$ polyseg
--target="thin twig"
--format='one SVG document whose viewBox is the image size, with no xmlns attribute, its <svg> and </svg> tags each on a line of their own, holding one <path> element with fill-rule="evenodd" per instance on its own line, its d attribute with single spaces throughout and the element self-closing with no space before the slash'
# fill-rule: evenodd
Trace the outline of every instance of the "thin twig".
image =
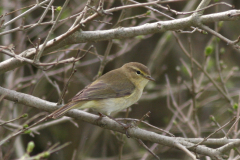
<svg viewBox="0 0 240 160">
<path fill-rule="evenodd" d="M 43 73 L 49 83 L 55 88 L 57 92 L 59 97 L 61 96 L 61 92 L 59 86 L 56 82 L 56 81 L 53 82 L 46 73 L 44 70 Z"/>
<path fill-rule="evenodd" d="M 210 118 L 215 124 L 216 125 L 220 128 L 221 128 L 221 130 L 226 137 L 226 132 L 225 131 L 221 126 L 216 120 L 214 116 L 212 115 L 210 115 Z"/>
<path fill-rule="evenodd" d="M 233 99 L 232 101 L 231 97 L 229 97 L 215 81 L 206 70 L 206 69 L 201 66 L 201 64 L 199 64 L 194 58 L 193 61 L 197 66 L 208 78 L 213 84 L 217 89 L 225 98 L 230 104 L 233 104 Z M 186 56 L 190 58 L 190 55 L 184 47 L 180 40 L 176 34 L 176 33 L 173 32 L 173 33 L 176 38 L 179 45 L 185 54 Z"/>
<path fill-rule="evenodd" d="M 48 40 L 55 29 L 56 25 L 57 25 L 61 15 L 62 15 L 63 12 L 67 5 L 70 0 L 66 0 L 64 3 L 64 4 L 61 10 L 56 18 L 56 19 L 51 28 L 49 32 L 48 33 L 47 38 L 46 36 L 44 43 L 40 46 L 42 46 L 40 50 L 38 51 L 40 52 L 36 52 L 36 54 L 34 58 L 34 62 L 39 62 L 40 58 L 42 55 L 43 51 L 45 48 L 48 41 Z"/>
<path fill-rule="evenodd" d="M 205 138 L 200 142 L 196 144 L 195 145 L 188 148 L 188 149 L 196 147 L 199 145 L 200 145 L 213 135 L 223 128 L 226 127 L 226 126 L 234 121 L 235 121 L 236 117 L 233 118 L 228 122 L 218 129 Z"/>
<path fill-rule="evenodd" d="M 197 160 L 195 155 L 189 151 L 186 147 L 179 143 L 175 143 L 176 147 L 183 151 L 193 159 L 193 160 Z"/>
<path fill-rule="evenodd" d="M 67 90 L 68 86 L 70 82 L 70 80 L 77 70 L 75 68 L 75 62 L 73 62 L 72 66 L 72 70 L 70 75 L 64 87 L 60 96 L 57 104 L 60 105 L 62 102 Z M 80 50 L 79 50 L 76 55 L 76 59 L 79 55 L 80 53 Z"/>
<path fill-rule="evenodd" d="M 240 115 L 240 106 L 239 108 L 240 102 L 240 93 L 239 95 L 238 104 L 238 108 L 236 116 L 236 120 L 229 130 L 228 131 L 226 135 L 225 136 L 227 139 L 228 137 L 228 136 L 234 128 L 235 132 L 235 134 L 237 130 L 240 117 L 239 113 Z"/>
<path fill-rule="evenodd" d="M 68 80 L 63 89 L 61 96 L 60 96 L 57 104 L 60 105 L 61 104 L 67 90 L 70 80 L 74 74 L 77 70 L 75 68 L 75 60 L 72 65 L 72 71 L 70 76 Z M 88 52 L 89 52 L 92 47 L 93 49 L 93 46 L 90 46 L 88 50 L 80 57 L 79 58 L 80 51 L 79 49 L 76 55 L 76 59 L 80 59 L 79 60 L 85 57 Z"/>
<path fill-rule="evenodd" d="M 0 123 L 0 126 L 4 125 L 11 122 L 18 120 L 22 118 L 24 118 L 28 116 L 28 114 L 24 114 L 14 119 L 7 121 L 6 121 L 2 123 Z"/>
<path fill-rule="evenodd" d="M 229 8 L 234 8 L 234 5 L 231 5 L 225 2 L 220 2 L 212 4 L 211 4 L 207 6 L 200 9 L 194 10 L 195 11 L 183 12 L 179 12 L 170 8 L 170 6 L 164 8 L 165 7 L 161 7 L 163 8 L 177 15 L 185 15 L 194 13 L 202 11 L 217 5 L 225 5 L 231 7 Z"/>
<path fill-rule="evenodd" d="M 224 81 L 221 68 L 220 64 L 220 60 L 219 53 L 220 55 L 219 50 L 219 43 L 216 39 L 215 41 L 215 53 L 216 65 L 217 69 L 220 79 L 220 80 L 222 87 L 227 95 L 229 96 L 229 93 L 226 86 L 226 82 L 224 82 Z M 218 26 L 219 26 L 217 22 L 215 22 L 215 30 L 216 32 L 220 30 Z M 216 12 L 218 12 L 218 6 L 216 6 Z"/>
<path fill-rule="evenodd" d="M 161 159 L 154 153 L 144 144 L 142 140 L 138 139 L 137 140 L 139 143 L 140 144 L 150 153 L 156 158 L 159 160 Z"/>
<path fill-rule="evenodd" d="M 159 131 L 167 134 L 168 135 L 172 136 L 170 137 L 175 137 L 173 134 L 167 131 L 152 125 L 144 121 L 141 121 L 142 123 L 146 125 Z M 125 118 L 116 118 L 117 121 L 133 121 L 140 122 L 140 120 L 139 119 Z"/>
<path fill-rule="evenodd" d="M 47 116 L 43 118 L 30 126 L 19 130 L 14 133 L 11 134 L 5 138 L 0 141 L 0 146 L 1 146 L 8 141 L 13 138 L 22 133 L 23 133 L 31 128 L 44 121 L 48 119 L 50 117 Z"/>
<path fill-rule="evenodd" d="M 19 60 L 23 62 L 26 62 L 38 67 L 39 66 L 53 66 L 51 67 L 61 64 L 71 63 L 79 61 L 82 57 L 74 58 L 73 57 L 59 61 L 58 60 L 55 62 L 44 63 L 38 62 L 35 63 L 33 60 L 26 58 L 22 56 L 20 56 L 5 49 L 2 49 L 1 51 L 6 54 Z"/>
<path fill-rule="evenodd" d="M 50 1 L 48 0 L 46 0 L 38 4 L 36 4 L 31 8 L 21 14 L 7 22 L 2 25 L 1 28 L 3 28 L 7 26 L 15 21 L 19 19 L 25 15 L 35 10 L 40 7 L 44 4 Z"/>
<path fill-rule="evenodd" d="M 190 76 L 192 84 L 191 95 L 192 93 L 193 109 L 193 116 L 196 124 L 197 132 L 197 137 L 200 137 L 201 135 L 201 129 L 199 119 L 197 113 L 196 98 L 196 92 L 194 80 L 194 68 L 193 59 L 193 55 L 192 51 L 193 53 L 191 42 L 191 41 L 189 38 L 190 52 L 191 68 L 191 74 Z"/>
<path fill-rule="evenodd" d="M 195 127 L 193 125 L 187 118 L 184 114 L 181 108 L 180 109 L 174 97 L 171 87 L 169 79 L 167 75 L 165 75 L 166 80 L 168 89 L 169 91 L 173 106 L 176 108 L 177 112 L 179 112 L 179 113 L 181 117 L 181 120 L 178 115 L 178 117 L 183 123 L 187 123 L 187 124 L 190 128 L 194 135 L 198 135 L 197 134 Z M 174 110 L 173 113 L 175 112 Z"/>
<path fill-rule="evenodd" d="M 99 70 L 97 76 L 97 78 L 101 76 L 103 72 L 104 68 L 107 63 L 107 59 L 113 44 L 113 42 L 111 39 L 108 44 L 107 48 L 104 54 L 103 60 L 101 62 Z"/>
<path fill-rule="evenodd" d="M 148 115 L 152 112 L 148 111 L 147 113 L 143 115 L 141 119 L 140 119 L 136 125 L 138 126 L 140 123 L 144 121 L 144 119 L 148 118 L 146 117 L 151 117 Z"/>
</svg>

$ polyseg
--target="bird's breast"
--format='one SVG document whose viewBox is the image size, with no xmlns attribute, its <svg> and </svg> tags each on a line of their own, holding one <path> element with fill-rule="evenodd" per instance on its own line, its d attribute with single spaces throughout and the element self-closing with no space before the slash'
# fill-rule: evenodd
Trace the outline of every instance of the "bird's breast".
<svg viewBox="0 0 240 160">
<path fill-rule="evenodd" d="M 109 115 L 112 113 L 116 113 L 124 109 L 125 109 L 135 103 L 139 100 L 142 94 L 142 90 L 136 90 L 130 95 L 125 97 L 113 98 L 104 99 L 100 100 L 96 100 L 86 103 L 87 104 L 83 106 L 85 107 L 81 107 L 81 109 L 86 108 L 91 108 L 95 110 L 104 114 Z"/>
</svg>

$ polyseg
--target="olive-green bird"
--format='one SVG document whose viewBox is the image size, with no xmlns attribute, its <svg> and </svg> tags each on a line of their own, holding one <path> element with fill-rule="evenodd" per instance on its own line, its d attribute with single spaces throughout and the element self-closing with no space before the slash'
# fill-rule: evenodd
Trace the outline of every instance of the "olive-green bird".
<svg viewBox="0 0 240 160">
<path fill-rule="evenodd" d="M 62 116 L 68 111 L 75 108 L 78 109 L 82 109 L 91 108 L 95 110 L 100 114 L 104 114 L 108 116 L 112 113 L 118 112 L 128 107 L 137 102 L 140 98 L 143 92 L 144 87 L 145 87 L 149 80 L 154 81 L 150 74 L 149 69 L 144 65 L 140 63 L 135 62 L 127 63 L 120 68 L 111 71 L 103 75 L 87 86 L 73 97 L 70 102 L 65 105 L 52 113 L 50 117 L 54 118 L 54 119 Z"/>
</svg>

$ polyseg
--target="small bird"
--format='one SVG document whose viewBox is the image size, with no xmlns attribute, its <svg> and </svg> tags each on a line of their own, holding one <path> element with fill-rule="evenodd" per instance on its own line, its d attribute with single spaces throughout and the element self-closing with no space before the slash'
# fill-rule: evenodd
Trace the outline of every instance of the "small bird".
<svg viewBox="0 0 240 160">
<path fill-rule="evenodd" d="M 60 117 L 64 115 L 68 111 L 75 108 L 78 109 L 85 109 L 90 108 L 99 112 L 100 117 L 103 114 L 108 116 L 112 113 L 116 113 L 122 110 L 127 108 L 139 100 L 143 92 L 144 87 L 145 87 L 149 80 L 155 81 L 151 76 L 148 68 L 144 65 L 140 63 L 136 62 L 127 63 L 120 68 L 111 71 L 103 75 L 79 92 L 72 98 L 70 102 L 55 111 L 48 116 L 55 119 Z"/>
</svg>

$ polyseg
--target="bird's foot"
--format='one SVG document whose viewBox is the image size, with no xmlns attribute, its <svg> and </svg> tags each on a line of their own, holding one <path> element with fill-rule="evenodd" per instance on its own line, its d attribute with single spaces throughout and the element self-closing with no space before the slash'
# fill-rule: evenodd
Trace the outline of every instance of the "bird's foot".
<svg viewBox="0 0 240 160">
<path fill-rule="evenodd" d="M 127 138 L 131 138 L 129 134 L 128 133 L 128 129 L 133 127 L 131 123 L 128 123 L 124 126 L 123 126 L 125 130 L 125 135 L 126 133 Z"/>
<path fill-rule="evenodd" d="M 106 125 L 104 124 L 99 122 L 101 121 L 103 117 L 105 117 L 105 115 L 103 115 L 103 114 L 99 112 L 99 114 L 98 112 L 99 116 L 95 121 L 97 124 L 98 125 L 101 127 L 104 127 Z"/>
<path fill-rule="evenodd" d="M 126 136 L 129 138 L 131 138 L 128 133 L 128 129 L 132 127 L 132 125 L 130 124 L 126 124 L 122 123 L 119 121 L 108 115 L 106 115 L 107 117 L 113 120 L 122 126 L 125 131 Z"/>
<path fill-rule="evenodd" d="M 107 117 L 113 120 L 122 126 L 125 131 L 126 136 L 129 138 L 131 138 L 128 133 L 128 129 L 133 127 L 134 126 L 130 123 L 126 124 L 122 123 L 119 121 L 118 121 L 112 117 L 108 115 L 105 115 L 99 112 L 98 111 L 99 117 L 100 118 L 96 119 L 96 123 L 100 126 L 104 125 L 101 123 L 99 123 L 99 120 L 100 122 L 103 117 Z"/>
</svg>

